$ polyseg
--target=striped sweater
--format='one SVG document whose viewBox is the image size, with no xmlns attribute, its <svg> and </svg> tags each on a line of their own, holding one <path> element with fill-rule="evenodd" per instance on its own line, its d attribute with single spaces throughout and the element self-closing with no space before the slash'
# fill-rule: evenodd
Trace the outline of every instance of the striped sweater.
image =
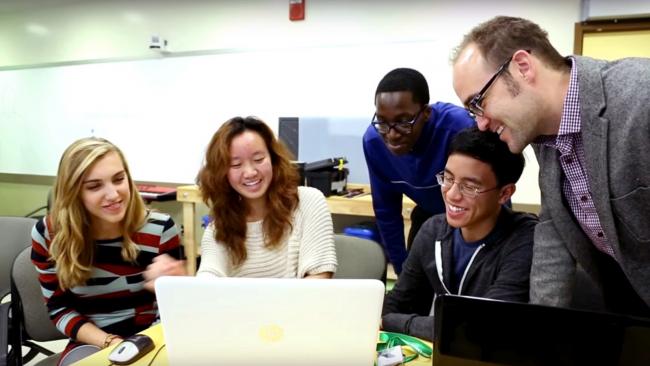
<svg viewBox="0 0 650 366">
<path fill-rule="evenodd" d="M 32 231 L 32 261 L 36 267 L 50 317 L 58 329 L 70 338 L 75 339 L 79 328 L 87 322 L 91 322 L 108 333 L 129 336 L 150 326 L 158 317 L 154 294 L 143 288 L 144 282 L 142 273 L 157 255 L 166 253 L 179 260 L 183 255 L 178 230 L 171 218 L 166 214 L 150 212 L 145 223 L 132 237 L 139 249 L 136 264 L 124 261 L 121 256 L 122 238 L 95 241 L 95 254 L 91 275 L 86 284 L 62 291 L 58 281 L 55 262 L 50 259 L 50 247 L 52 238 L 47 217 L 37 222 Z"/>
<path fill-rule="evenodd" d="M 299 203 L 293 214 L 293 230 L 278 247 L 271 249 L 267 248 L 264 243 L 263 221 L 251 222 L 247 223 L 247 233 L 246 242 L 247 258 L 243 264 L 237 267 L 233 266 L 226 248 L 222 243 L 216 242 L 214 234 L 214 225 L 210 224 L 205 230 L 201 245 L 201 263 L 197 276 L 238 277 L 302 278 L 308 275 L 313 275 L 325 272 L 335 272 L 337 265 L 336 253 L 334 244 L 332 219 L 325 199 L 322 193 L 316 189 L 308 187 L 298 187 Z"/>
</svg>

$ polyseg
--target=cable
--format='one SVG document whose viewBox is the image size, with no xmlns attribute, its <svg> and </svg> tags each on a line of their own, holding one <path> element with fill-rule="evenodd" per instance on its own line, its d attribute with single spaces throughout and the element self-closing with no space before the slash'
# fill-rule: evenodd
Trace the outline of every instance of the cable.
<svg viewBox="0 0 650 366">
<path fill-rule="evenodd" d="M 166 344 L 163 344 L 156 352 L 153 357 L 150 361 L 147 366 L 151 366 L 161 350 L 164 348 L 165 348 Z"/>
<path fill-rule="evenodd" d="M 47 208 L 49 206 L 45 205 L 47 206 L 43 206 L 36 209 L 25 215 L 24 217 L 30 217 L 34 214 L 42 210 Z"/>
</svg>

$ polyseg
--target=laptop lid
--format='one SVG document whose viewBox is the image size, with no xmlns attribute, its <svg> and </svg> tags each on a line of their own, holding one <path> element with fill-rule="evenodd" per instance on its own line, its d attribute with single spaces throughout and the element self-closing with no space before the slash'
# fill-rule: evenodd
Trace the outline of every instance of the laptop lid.
<svg viewBox="0 0 650 366">
<path fill-rule="evenodd" d="M 440 366 L 458 365 L 461 360 L 463 365 L 554 365 L 619 365 L 623 366 L 650 365 L 650 319 L 638 318 L 616 314 L 603 313 L 469 297 L 445 295 L 437 298 L 435 302 L 434 346 L 433 365 Z"/>
<path fill-rule="evenodd" d="M 325 280 L 284 279 L 165 277 L 156 280 L 156 293 L 169 361 L 171 365 L 304 365 L 308 364 L 339 365 L 374 365 L 382 305 L 385 288 L 382 282 L 375 280 L 330 279 Z"/>
</svg>

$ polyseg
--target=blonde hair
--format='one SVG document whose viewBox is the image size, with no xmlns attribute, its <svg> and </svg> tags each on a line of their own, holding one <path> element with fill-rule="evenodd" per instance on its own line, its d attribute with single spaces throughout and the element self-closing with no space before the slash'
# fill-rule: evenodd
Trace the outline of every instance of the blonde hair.
<svg viewBox="0 0 650 366">
<path fill-rule="evenodd" d="M 62 155 L 53 189 L 53 207 L 50 214 L 49 219 L 52 240 L 50 250 L 51 258 L 56 264 L 56 270 L 60 287 L 65 290 L 85 283 L 90 278 L 95 251 L 94 239 L 90 235 L 90 218 L 81 200 L 81 193 L 83 176 L 97 161 L 112 152 L 117 153 L 122 161 L 130 189 L 129 201 L 121 228 L 123 240 L 121 255 L 125 261 L 135 262 L 138 254 L 138 248 L 130 236 L 143 225 L 146 215 L 145 205 L 131 177 L 128 166 L 122 152 L 108 140 L 92 137 L 78 140 L 71 144 Z"/>
</svg>

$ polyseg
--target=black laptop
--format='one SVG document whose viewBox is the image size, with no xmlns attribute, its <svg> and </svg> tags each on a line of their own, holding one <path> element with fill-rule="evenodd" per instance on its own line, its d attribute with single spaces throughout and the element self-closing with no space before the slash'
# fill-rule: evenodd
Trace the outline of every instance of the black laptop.
<svg viewBox="0 0 650 366">
<path fill-rule="evenodd" d="M 650 366 L 650 319 L 613 314 L 468 297 L 445 295 L 437 298 L 435 302 L 435 316 L 433 366 L 470 365 L 514 365 L 518 366 L 539 365 L 561 366 L 565 365 L 624 366 Z"/>
</svg>

